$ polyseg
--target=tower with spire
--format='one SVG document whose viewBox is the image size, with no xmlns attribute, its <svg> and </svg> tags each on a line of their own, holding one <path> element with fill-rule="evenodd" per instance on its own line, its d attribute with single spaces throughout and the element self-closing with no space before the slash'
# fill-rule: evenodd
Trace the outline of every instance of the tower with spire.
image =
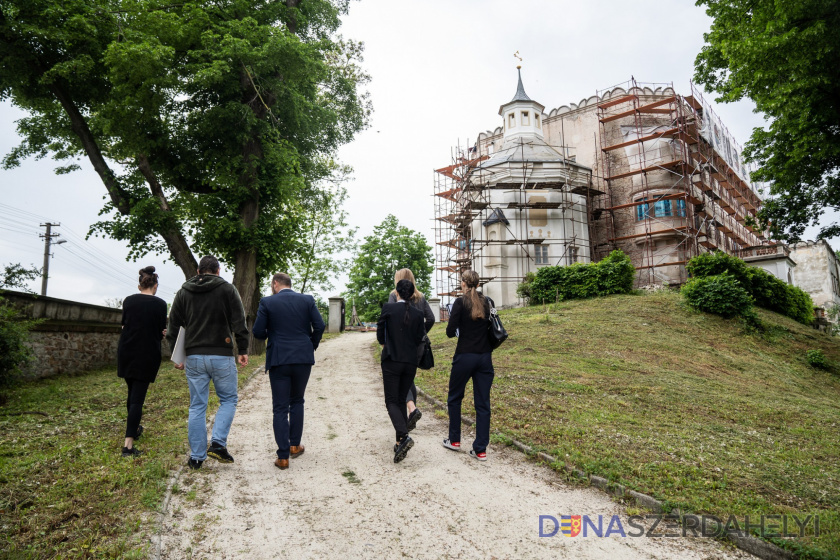
<svg viewBox="0 0 840 560">
<path fill-rule="evenodd" d="M 521 73 L 521 66 L 517 66 L 518 76 L 518 81 L 516 93 L 511 101 L 500 106 L 499 115 L 503 117 L 503 127 L 505 144 L 520 137 L 534 136 L 543 139 L 542 120 L 544 106 L 536 101 L 532 100 L 526 93 L 523 85 Z"/>
<path fill-rule="evenodd" d="M 468 199 L 462 211 L 487 203 L 487 208 L 473 219 L 464 243 L 471 248 L 471 266 L 482 279 L 484 293 L 492 297 L 498 306 L 514 305 L 518 300 L 515 287 L 527 273 L 537 271 L 540 266 L 589 262 L 586 199 L 581 195 L 591 184 L 591 169 L 564 158 L 562 154 L 544 140 L 544 106 L 527 95 L 523 84 L 521 67 L 517 67 L 517 87 L 513 98 L 498 109 L 503 121 L 503 136 L 496 151 L 477 164 L 478 180 L 483 186 L 476 199 Z"/>
</svg>

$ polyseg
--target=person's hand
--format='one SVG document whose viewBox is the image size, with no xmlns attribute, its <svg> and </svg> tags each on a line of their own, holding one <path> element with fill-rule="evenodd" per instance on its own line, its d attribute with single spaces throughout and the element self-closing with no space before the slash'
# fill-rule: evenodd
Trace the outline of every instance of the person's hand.
<svg viewBox="0 0 840 560">
<path fill-rule="evenodd" d="M 184 370 L 185 364 L 183 364 L 185 363 L 177 364 L 178 363 L 174 364 L 174 367 L 179 370 Z"/>
<path fill-rule="evenodd" d="M 239 366 L 244 367 L 248 365 L 248 360 L 249 362 L 248 355 L 246 354 L 244 355 L 240 355 L 237 357 L 237 361 L 239 365 Z"/>
</svg>

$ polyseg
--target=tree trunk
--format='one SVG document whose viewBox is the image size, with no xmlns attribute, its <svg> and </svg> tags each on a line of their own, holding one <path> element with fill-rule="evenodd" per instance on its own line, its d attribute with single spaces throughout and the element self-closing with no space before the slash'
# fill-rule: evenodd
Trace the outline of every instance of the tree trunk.
<svg viewBox="0 0 840 560">
<path fill-rule="evenodd" d="M 151 164 L 146 156 L 141 154 L 137 159 L 138 168 L 145 178 L 153 195 L 158 199 L 161 210 L 168 213 L 167 218 L 158 233 L 163 237 L 176 264 L 182 271 L 188 280 L 197 273 L 198 264 L 189 245 L 171 211 L 170 207 L 160 184 L 151 168 Z"/>
<path fill-rule="evenodd" d="M 113 206 L 123 215 L 129 215 L 132 209 L 132 202 L 129 195 L 125 192 L 102 154 L 99 146 L 84 117 L 67 92 L 57 82 L 50 85 L 53 94 L 59 102 L 70 120 L 72 130 L 79 139 L 91 163 L 107 190 Z M 188 279 L 196 274 L 197 263 L 185 238 L 176 223 L 172 222 L 156 232 L 164 239 L 176 263 Z M 145 161 L 146 170 L 138 157 L 138 167 L 147 179 L 151 190 L 161 203 L 161 210 L 166 211 L 170 210 L 162 190 L 147 161 Z"/>
</svg>

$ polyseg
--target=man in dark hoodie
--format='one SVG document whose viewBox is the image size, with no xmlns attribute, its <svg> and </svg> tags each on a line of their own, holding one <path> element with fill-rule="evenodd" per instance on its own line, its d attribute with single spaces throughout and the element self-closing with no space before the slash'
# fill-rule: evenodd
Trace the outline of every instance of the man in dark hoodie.
<svg viewBox="0 0 840 560">
<path fill-rule="evenodd" d="M 188 466 L 192 469 L 199 469 L 208 455 L 224 463 L 232 463 L 235 459 L 227 452 L 227 438 L 234 416 L 238 400 L 236 364 L 232 337 L 235 337 L 239 365 L 245 367 L 248 363 L 247 352 L 249 337 L 243 304 L 235 287 L 219 276 L 220 264 L 214 256 L 205 256 L 200 261 L 197 275 L 184 283 L 176 295 L 170 311 L 167 339 L 170 348 L 174 348 L 180 328 L 185 328 L 186 363 L 174 365 L 179 369 L 185 369 L 190 392 L 188 438 L 191 450 Z M 211 380 L 220 402 L 213 428 L 211 442 L 208 450 L 206 431 L 206 411 Z"/>
</svg>

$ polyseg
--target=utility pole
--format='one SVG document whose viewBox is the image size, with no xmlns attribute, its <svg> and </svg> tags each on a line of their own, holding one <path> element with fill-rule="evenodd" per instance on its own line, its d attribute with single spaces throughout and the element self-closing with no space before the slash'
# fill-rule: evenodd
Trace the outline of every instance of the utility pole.
<svg viewBox="0 0 840 560">
<path fill-rule="evenodd" d="M 60 233 L 52 233 L 52 227 L 59 227 L 60 223 L 53 224 L 49 222 L 45 224 L 40 224 L 41 227 L 46 227 L 46 233 L 38 235 L 45 239 L 44 259 L 42 273 L 42 280 L 41 295 L 46 297 L 47 291 L 47 286 L 49 275 L 50 249 L 51 245 L 65 243 L 67 240 L 59 240 L 54 243 L 53 244 L 52 239 L 60 236 Z"/>
</svg>

